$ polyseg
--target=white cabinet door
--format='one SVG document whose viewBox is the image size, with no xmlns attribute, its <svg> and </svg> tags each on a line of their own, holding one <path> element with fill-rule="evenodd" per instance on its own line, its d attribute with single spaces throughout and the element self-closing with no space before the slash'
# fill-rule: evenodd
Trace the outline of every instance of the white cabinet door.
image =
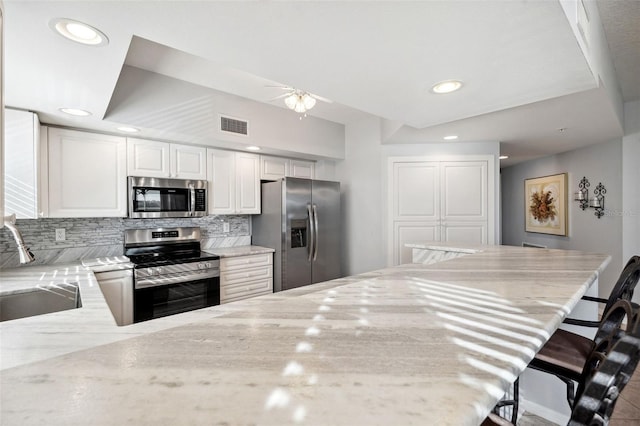
<svg viewBox="0 0 640 426">
<path fill-rule="evenodd" d="M 129 176 L 135 176 L 188 179 L 202 180 L 206 179 L 206 148 L 200 147 L 131 138 L 127 138 L 127 172 Z"/>
<path fill-rule="evenodd" d="M 55 128 L 48 128 L 48 149 L 49 217 L 127 217 L 126 190 L 126 138 Z"/>
<path fill-rule="evenodd" d="M 284 158 L 276 157 L 264 156 L 260 156 L 261 173 L 260 175 L 261 179 L 266 180 L 270 180 L 274 181 L 283 178 L 288 175 L 289 171 L 289 160 Z"/>
<path fill-rule="evenodd" d="M 127 138 L 127 175 L 132 176 L 157 177 L 162 178 L 169 178 L 171 174 L 170 147 L 169 143 L 160 142 L 130 138 Z"/>
<path fill-rule="evenodd" d="M 194 146 L 175 144 L 170 144 L 171 157 L 171 177 L 174 178 L 200 180 L 206 179 L 206 148 Z"/>
<path fill-rule="evenodd" d="M 286 175 L 288 176 L 300 178 L 315 179 L 315 166 L 314 162 L 309 161 L 295 160 L 290 160 L 289 173 Z"/>
<path fill-rule="evenodd" d="M 440 219 L 440 177 L 439 164 L 435 162 L 395 162 L 393 166 L 390 191 L 392 195 L 393 221 L 425 221 L 434 222 Z"/>
<path fill-rule="evenodd" d="M 230 151 L 211 149 L 207 149 L 207 169 L 208 191 L 208 213 L 213 215 L 220 214 L 234 214 L 236 210 L 235 196 L 236 190 L 235 152 Z"/>
<path fill-rule="evenodd" d="M 5 211 L 7 215 L 15 213 L 18 219 L 34 219 L 40 217 L 39 200 L 39 194 L 41 189 L 39 181 L 39 168 L 40 162 L 39 153 L 40 137 L 39 132 L 40 128 L 37 115 L 31 112 L 11 109 L 5 109 L 4 143 L 5 148 L 4 191 Z"/>
<path fill-rule="evenodd" d="M 260 214 L 261 210 L 260 188 L 260 160 L 258 155 L 238 152 L 236 154 L 236 213 L 251 214 Z"/>
<path fill-rule="evenodd" d="M 315 164 L 313 161 L 295 160 L 278 157 L 264 156 L 260 156 L 260 179 L 274 181 L 286 177 L 293 177 L 311 179 L 315 179 Z"/>
</svg>

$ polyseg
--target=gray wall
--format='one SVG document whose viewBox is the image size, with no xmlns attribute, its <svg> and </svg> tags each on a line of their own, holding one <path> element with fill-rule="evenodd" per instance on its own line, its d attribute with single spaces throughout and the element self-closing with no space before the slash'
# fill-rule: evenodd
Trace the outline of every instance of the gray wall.
<svg viewBox="0 0 640 426">
<path fill-rule="evenodd" d="M 619 274 L 623 264 L 622 251 L 622 219 L 618 213 L 622 208 L 622 140 L 617 140 L 523 163 L 503 169 L 501 173 L 502 197 L 502 242 L 506 245 L 521 245 L 523 241 L 543 245 L 551 248 L 572 249 L 590 252 L 604 253 L 612 256 L 612 260 L 599 281 L 599 292 L 602 297 L 607 297 Z M 569 232 L 567 237 L 524 232 L 524 179 L 562 173 L 568 173 L 568 226 Z M 606 187 L 605 214 L 600 220 L 594 214 L 594 210 L 590 208 L 583 211 L 573 199 L 573 193 L 577 190 L 578 182 L 585 175 L 591 184 L 589 196 L 593 195 L 593 189 L 600 181 Z"/>
</svg>

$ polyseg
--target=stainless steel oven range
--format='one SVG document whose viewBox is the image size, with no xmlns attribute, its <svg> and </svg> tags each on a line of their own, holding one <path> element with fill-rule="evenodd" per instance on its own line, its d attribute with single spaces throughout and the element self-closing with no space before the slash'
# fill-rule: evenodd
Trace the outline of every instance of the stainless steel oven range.
<svg viewBox="0 0 640 426">
<path fill-rule="evenodd" d="M 125 231 L 124 246 L 125 254 L 134 265 L 134 323 L 220 304 L 219 269 L 219 256 L 203 253 L 200 248 L 201 233 L 199 227 L 179 227 L 174 228 L 130 229 Z"/>
</svg>

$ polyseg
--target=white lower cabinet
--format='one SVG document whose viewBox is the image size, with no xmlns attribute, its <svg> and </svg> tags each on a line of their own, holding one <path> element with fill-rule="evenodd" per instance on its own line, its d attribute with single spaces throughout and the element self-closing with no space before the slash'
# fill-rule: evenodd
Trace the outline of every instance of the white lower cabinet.
<svg viewBox="0 0 640 426">
<path fill-rule="evenodd" d="M 220 259 L 220 302 L 221 304 L 266 294 L 273 293 L 273 253 L 265 253 L 252 255 L 223 258 Z"/>
<path fill-rule="evenodd" d="M 101 290 L 116 322 L 118 326 L 128 325 L 133 323 L 133 273 L 131 269 L 120 270 L 94 273 L 99 284 Z"/>
</svg>

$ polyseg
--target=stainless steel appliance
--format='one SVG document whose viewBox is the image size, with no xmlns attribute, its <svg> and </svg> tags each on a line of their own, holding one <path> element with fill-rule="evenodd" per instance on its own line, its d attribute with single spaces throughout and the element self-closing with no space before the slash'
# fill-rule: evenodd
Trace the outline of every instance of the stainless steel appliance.
<svg viewBox="0 0 640 426">
<path fill-rule="evenodd" d="M 130 176 L 128 180 L 128 209 L 130 218 L 156 218 L 179 217 L 201 217 L 207 214 L 207 180 L 168 179 L 145 177 L 136 177 Z"/>
<path fill-rule="evenodd" d="M 200 249 L 201 232 L 199 227 L 179 227 L 177 228 L 131 229 L 125 231 L 125 254 L 134 265 L 134 283 L 133 288 L 134 322 L 138 322 L 220 304 L 219 256 L 203 253 Z"/>
<path fill-rule="evenodd" d="M 274 248 L 274 291 L 280 291 L 337 278 L 341 276 L 340 260 L 340 184 L 335 182 L 287 177 L 275 182 L 266 182 L 262 184 L 262 214 L 252 217 L 252 244 Z"/>
</svg>

